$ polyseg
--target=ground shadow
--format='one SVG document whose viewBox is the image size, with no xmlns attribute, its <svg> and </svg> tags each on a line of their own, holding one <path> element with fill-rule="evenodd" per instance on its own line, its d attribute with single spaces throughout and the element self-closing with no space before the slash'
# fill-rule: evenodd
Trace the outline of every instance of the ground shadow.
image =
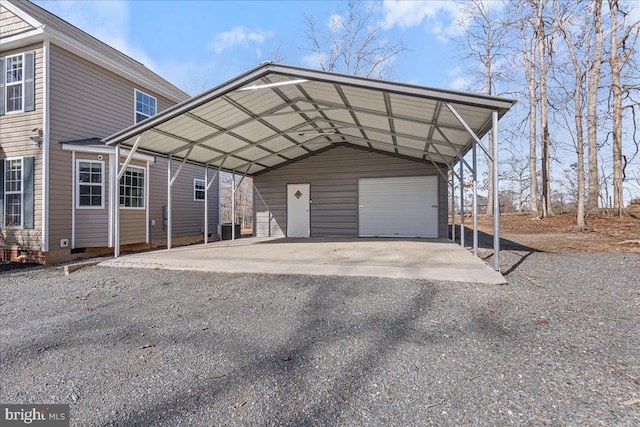
<svg viewBox="0 0 640 427">
<path fill-rule="evenodd" d="M 500 240 L 500 252 L 509 252 L 517 257 L 517 261 L 510 265 L 503 265 L 502 272 L 503 276 L 507 276 L 513 272 L 534 253 L 540 253 L 544 252 L 543 250 L 522 244 L 518 242 L 501 237 Z M 478 230 L 478 249 L 493 250 L 493 243 L 494 235 Z M 467 248 L 473 247 L 473 229 L 468 227 L 464 227 L 464 243 Z M 488 262 L 493 259 L 493 251 L 487 255 L 481 256 L 483 260 Z M 460 229 L 458 224 L 456 227 L 456 243 L 460 244 Z M 451 238 L 451 228 L 449 224 L 449 238 Z"/>
</svg>

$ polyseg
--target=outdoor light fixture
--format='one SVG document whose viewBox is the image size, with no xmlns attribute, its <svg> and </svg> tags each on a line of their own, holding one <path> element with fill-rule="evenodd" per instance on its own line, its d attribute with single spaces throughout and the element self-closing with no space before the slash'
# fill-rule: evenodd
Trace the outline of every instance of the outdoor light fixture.
<svg viewBox="0 0 640 427">
<path fill-rule="evenodd" d="M 249 86 L 238 89 L 238 91 L 243 91 L 260 89 L 267 88 L 282 86 L 286 85 L 297 84 L 308 82 L 308 80 L 304 79 L 297 79 L 295 80 L 291 80 L 266 84 Z"/>
<path fill-rule="evenodd" d="M 43 139 L 43 130 L 38 128 L 34 128 L 34 130 L 33 128 L 31 132 L 35 134 L 29 137 L 39 148 L 41 146 Z"/>
</svg>

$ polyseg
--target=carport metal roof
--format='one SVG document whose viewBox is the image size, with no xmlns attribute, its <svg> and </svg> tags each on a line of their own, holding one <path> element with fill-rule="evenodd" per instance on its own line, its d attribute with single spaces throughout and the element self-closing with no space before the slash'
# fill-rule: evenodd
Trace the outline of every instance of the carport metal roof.
<svg viewBox="0 0 640 427">
<path fill-rule="evenodd" d="M 137 124 L 105 138 L 105 144 L 133 147 L 148 152 L 201 164 L 218 169 L 253 176 L 334 146 L 347 144 L 366 149 L 422 162 L 444 164 L 450 168 L 470 150 L 474 141 L 478 141 L 492 128 L 492 112 L 496 111 L 501 118 L 513 104 L 512 100 L 339 74 L 269 63 L 264 63 L 254 69 Z"/>
<path fill-rule="evenodd" d="M 495 165 L 497 158 L 497 122 L 516 101 L 508 99 L 478 95 L 268 63 L 264 63 L 250 71 L 102 140 L 108 145 L 115 145 L 118 159 L 121 146 L 131 147 L 130 153 L 123 165 L 116 164 L 116 175 L 111 188 L 112 194 L 117 194 L 117 184 L 136 150 L 168 157 L 168 205 L 167 248 L 171 248 L 172 224 L 172 203 L 171 188 L 182 166 L 172 173 L 171 159 L 204 165 L 207 191 L 215 180 L 208 177 L 209 168 L 237 173 L 246 176 L 254 176 L 339 145 L 346 145 L 434 165 L 444 179 L 448 179 L 441 165 L 450 170 L 452 234 L 455 241 L 454 200 L 455 179 L 462 181 L 465 166 L 473 175 L 474 252 L 477 256 L 477 162 L 476 147 L 480 146 Z M 499 271 L 499 226 L 497 185 L 494 185 L 494 268 Z M 118 198 L 112 197 L 112 218 L 114 255 L 119 256 L 119 235 L 120 227 Z M 460 186 L 460 209 L 461 245 L 464 246 L 464 189 Z M 481 138 L 491 130 L 496 142 L 490 154 L 482 143 Z M 205 190 L 204 235 L 207 244 L 208 229 L 207 194 Z M 473 148 L 473 158 L 471 166 L 463 157 Z M 494 183 L 498 181 L 497 168 L 493 167 Z M 461 166 L 458 174 L 453 168 L 458 162 Z M 236 190 L 235 177 L 232 192 Z M 235 206 L 232 196 L 232 211 Z"/>
</svg>

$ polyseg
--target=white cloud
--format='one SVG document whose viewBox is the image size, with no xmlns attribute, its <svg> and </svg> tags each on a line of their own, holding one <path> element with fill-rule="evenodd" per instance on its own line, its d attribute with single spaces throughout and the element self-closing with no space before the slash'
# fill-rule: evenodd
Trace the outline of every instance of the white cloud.
<svg viewBox="0 0 640 427">
<path fill-rule="evenodd" d="M 472 83 L 472 79 L 467 76 L 463 75 L 463 70 L 460 66 L 456 66 L 447 73 L 450 79 L 448 85 L 450 89 L 461 91 L 469 91 Z"/>
<path fill-rule="evenodd" d="M 250 43 L 261 45 L 269 38 L 273 36 L 273 32 L 269 31 L 250 31 L 242 26 L 238 26 L 228 31 L 216 34 L 213 40 L 209 45 L 208 48 L 219 54 L 229 48 L 236 46 L 248 47 Z"/>
<path fill-rule="evenodd" d="M 312 54 L 303 56 L 300 61 L 301 64 L 307 67 L 317 69 L 322 67 L 322 65 L 326 60 L 328 56 L 326 53 L 314 53 Z"/>
<path fill-rule="evenodd" d="M 461 35 L 468 29 L 469 19 L 465 9 L 469 3 L 464 3 L 452 1 L 432 0 L 411 1 L 395 0 L 384 0 L 383 7 L 385 22 L 388 27 L 398 26 L 403 29 L 423 25 L 427 32 L 433 34 L 438 41 L 446 43 L 452 38 Z M 480 2 L 485 9 L 498 10 L 504 7 L 504 2 L 496 0 L 488 0 Z"/>
<path fill-rule="evenodd" d="M 334 33 L 339 31 L 343 24 L 343 19 L 342 15 L 334 13 L 330 15 L 328 26 L 331 32 Z"/>
</svg>

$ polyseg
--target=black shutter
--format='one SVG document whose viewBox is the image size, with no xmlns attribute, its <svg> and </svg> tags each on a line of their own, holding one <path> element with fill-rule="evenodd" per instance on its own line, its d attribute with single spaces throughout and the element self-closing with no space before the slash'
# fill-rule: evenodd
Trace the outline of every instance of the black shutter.
<svg viewBox="0 0 640 427">
<path fill-rule="evenodd" d="M 6 77 L 5 58 L 0 58 L 0 115 L 5 115 L 5 102 L 6 96 L 5 87 L 6 89 L 5 81 Z"/>
<path fill-rule="evenodd" d="M 0 159 L 0 228 L 4 228 L 4 219 L 5 215 L 4 208 L 4 185 L 5 175 L 4 171 L 5 165 L 5 159 Z"/>
<path fill-rule="evenodd" d="M 25 157 L 23 160 L 23 215 L 23 229 L 34 229 L 34 218 L 35 214 L 34 203 L 34 173 L 35 157 Z"/>
<path fill-rule="evenodd" d="M 35 51 L 34 51 L 24 53 L 25 60 L 24 91 L 24 112 L 35 111 Z"/>
</svg>

